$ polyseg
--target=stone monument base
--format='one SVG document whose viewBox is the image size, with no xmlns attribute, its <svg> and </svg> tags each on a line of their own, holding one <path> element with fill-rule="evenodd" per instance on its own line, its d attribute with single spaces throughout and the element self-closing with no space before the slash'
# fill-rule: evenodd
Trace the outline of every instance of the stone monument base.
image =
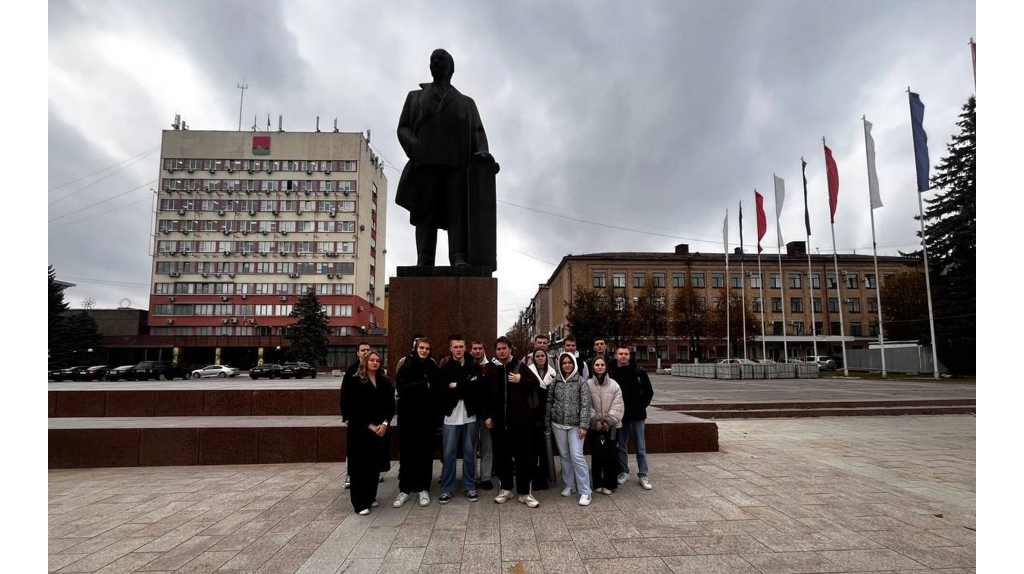
<svg viewBox="0 0 1024 574">
<path fill-rule="evenodd" d="M 397 361 L 412 351 L 411 340 L 416 335 L 426 336 L 431 342 L 433 357 L 449 353 L 448 338 L 453 332 L 465 336 L 468 356 L 471 340 L 476 339 L 483 341 L 489 358 L 493 353 L 493 344 L 497 334 L 497 279 L 489 277 L 455 276 L 441 277 L 403 276 L 402 270 L 407 268 L 398 267 L 398 277 L 392 278 L 389 285 L 388 318 L 388 353 L 387 366 L 389 379 L 394 383 Z M 447 269 L 441 267 L 425 269 Z"/>
</svg>

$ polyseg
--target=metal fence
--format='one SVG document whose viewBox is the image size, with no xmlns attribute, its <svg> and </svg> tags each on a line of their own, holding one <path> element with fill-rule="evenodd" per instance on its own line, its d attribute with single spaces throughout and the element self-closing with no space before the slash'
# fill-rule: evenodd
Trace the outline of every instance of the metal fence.
<svg viewBox="0 0 1024 574">
<path fill-rule="evenodd" d="M 887 372 L 902 373 L 933 373 L 933 356 L 931 346 L 912 346 L 885 347 L 885 359 Z M 880 348 L 871 348 L 869 349 L 847 349 L 847 356 L 848 369 L 862 371 L 882 371 L 882 356 Z M 939 362 L 939 373 L 946 373 L 946 368 Z"/>
<path fill-rule="evenodd" d="M 818 378 L 818 367 L 813 364 L 796 364 L 792 363 L 780 364 L 758 364 L 754 365 L 731 363 L 726 364 L 708 363 L 693 364 L 685 363 L 677 363 L 671 365 L 671 374 L 675 376 L 716 379 L 782 379 L 805 378 Z"/>
</svg>

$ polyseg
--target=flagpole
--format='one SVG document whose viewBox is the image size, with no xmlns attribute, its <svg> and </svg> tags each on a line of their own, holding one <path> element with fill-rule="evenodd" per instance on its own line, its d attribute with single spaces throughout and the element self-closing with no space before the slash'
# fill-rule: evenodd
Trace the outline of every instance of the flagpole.
<svg viewBox="0 0 1024 574">
<path fill-rule="evenodd" d="M 788 347 L 785 304 L 786 304 L 785 277 L 782 265 L 782 260 L 781 253 L 783 248 L 782 243 L 780 215 L 778 201 L 778 193 L 776 192 L 775 197 L 776 205 L 777 239 L 778 259 L 780 274 L 780 283 L 782 299 L 783 337 L 784 352 L 783 357 L 783 362 L 788 361 Z M 776 177 L 774 173 L 772 177 Z"/>
<path fill-rule="evenodd" d="M 761 298 L 761 318 L 762 358 L 767 359 L 765 333 L 765 308 L 764 287 L 763 288 L 764 279 L 761 267 L 761 255 L 759 251 L 758 256 L 758 264 L 759 286 Z"/>
<path fill-rule="evenodd" d="M 918 190 L 921 237 L 926 283 L 926 292 L 929 316 L 929 323 L 932 349 L 933 371 L 933 376 L 935 380 L 939 380 L 937 349 L 937 342 L 935 334 L 934 316 L 930 284 L 930 278 L 928 262 L 927 242 L 925 232 L 923 202 L 922 196 L 923 192 L 920 188 L 920 176 L 918 176 L 919 181 Z M 913 131 L 913 106 L 911 100 L 911 107 L 912 129 Z M 908 99 L 912 98 L 909 85 L 907 89 L 908 95 Z M 917 151 L 915 142 L 915 160 Z M 923 124 L 921 127 L 923 132 Z"/>
<path fill-rule="evenodd" d="M 874 212 L 875 207 L 873 199 L 871 195 L 871 174 L 873 173 L 872 156 L 866 156 L 868 164 L 869 184 L 869 195 L 870 215 L 872 234 L 873 257 L 875 276 L 875 286 L 877 294 L 878 321 L 879 327 L 879 338 L 881 354 L 881 371 L 883 379 L 887 377 L 886 361 L 885 354 L 885 333 L 884 329 L 881 292 L 879 280 L 879 274 L 877 258 L 877 248 Z M 861 116 L 864 123 L 865 133 L 866 152 L 873 154 L 873 150 L 867 149 L 869 131 L 865 116 Z"/>
<path fill-rule="evenodd" d="M 830 224 L 833 249 L 834 265 L 837 283 L 837 290 L 838 304 L 840 319 L 840 331 L 843 359 L 843 365 L 844 376 L 848 376 L 848 365 L 845 341 L 845 329 L 843 309 L 842 288 L 843 279 L 840 275 L 839 271 L 834 228 L 834 222 L 832 217 L 830 217 Z M 825 139 L 823 136 L 822 141 L 825 146 Z"/>
<path fill-rule="evenodd" d="M 729 279 L 730 275 L 729 270 L 729 257 L 728 250 L 726 250 L 725 257 L 725 275 L 726 279 L 725 288 L 726 286 L 725 293 L 726 297 L 724 302 L 726 307 L 726 324 L 727 330 L 726 334 L 727 348 L 727 358 L 732 359 L 731 352 L 731 325 L 730 284 Z"/>
<path fill-rule="evenodd" d="M 805 248 L 807 257 L 808 269 L 808 283 L 810 296 L 811 326 L 814 356 L 818 357 L 817 336 L 815 312 L 813 306 L 814 294 L 812 268 L 810 250 L 810 236 L 809 227 L 805 226 L 806 235 Z M 805 200 L 806 198 L 806 183 L 805 168 L 806 164 L 803 157 L 801 157 L 803 179 L 805 184 Z M 805 203 L 805 219 L 807 216 Z"/>
<path fill-rule="evenodd" d="M 746 331 L 745 326 L 746 317 L 745 294 L 745 270 L 744 259 L 745 261 L 742 228 L 742 203 L 740 200 L 739 207 L 740 258 L 741 268 L 741 285 L 742 325 L 743 359 L 747 359 Z"/>
</svg>

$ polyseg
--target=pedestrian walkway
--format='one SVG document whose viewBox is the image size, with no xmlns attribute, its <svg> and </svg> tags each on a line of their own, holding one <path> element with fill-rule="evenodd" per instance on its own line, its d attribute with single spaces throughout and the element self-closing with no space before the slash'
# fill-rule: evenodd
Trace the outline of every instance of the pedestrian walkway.
<svg viewBox="0 0 1024 574">
<path fill-rule="evenodd" d="M 532 510 L 514 501 L 497 506 L 485 490 L 479 502 L 469 503 L 460 493 L 445 507 L 434 501 L 425 508 L 409 502 L 401 510 L 390 507 L 397 485 L 397 463 L 379 489 L 381 505 L 364 518 L 353 514 L 343 483 L 343 463 L 49 470 L 49 572 L 336 573 L 341 572 L 512 573 L 725 572 L 731 573 L 862 572 L 974 572 L 975 557 L 975 417 L 966 415 L 720 421 L 721 452 L 649 455 L 654 490 L 642 491 L 634 478 L 611 496 L 597 495 L 589 508 L 558 495 L 559 488 L 536 493 L 542 506 Z"/>
</svg>

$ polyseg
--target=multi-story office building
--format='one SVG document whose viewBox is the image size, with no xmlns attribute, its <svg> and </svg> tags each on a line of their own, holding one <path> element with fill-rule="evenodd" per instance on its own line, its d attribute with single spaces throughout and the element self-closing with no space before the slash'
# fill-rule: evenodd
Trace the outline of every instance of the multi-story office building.
<svg viewBox="0 0 1024 574">
<path fill-rule="evenodd" d="M 276 349 L 287 326 L 295 320 L 288 316 L 299 297 L 312 288 L 328 314 L 332 337 L 360 336 L 384 324 L 384 245 L 388 186 L 380 163 L 362 133 L 318 133 L 173 130 L 163 132 L 154 229 L 152 285 L 148 320 L 150 336 L 174 337 L 175 355 L 181 341 L 198 340 L 197 346 L 216 346 L 215 360 L 221 358 L 221 347 L 257 347 L 261 359 L 264 345 Z"/>
<path fill-rule="evenodd" d="M 816 343 L 819 355 L 839 354 L 844 340 L 849 348 L 865 348 L 878 338 L 879 286 L 889 277 L 909 270 L 918 261 L 913 258 L 878 256 L 878 278 L 871 255 L 838 255 L 839 279 L 832 255 L 810 255 L 810 271 L 804 242 L 791 242 L 783 256 L 781 273 L 777 255 L 762 255 L 760 275 L 755 257 L 747 255 L 741 266 L 740 255 L 731 253 L 728 276 L 723 253 L 690 253 L 687 245 L 678 245 L 673 253 L 602 253 L 564 256 L 546 284 L 542 286 L 528 308 L 528 320 L 538 332 L 550 332 L 555 343 L 569 332 L 564 301 L 572 301 L 574 286 L 592 287 L 615 298 L 615 305 L 636 304 L 651 282 L 657 295 L 655 304 L 670 315 L 676 294 L 689 284 L 697 291 L 698 301 L 709 309 L 719 304 L 727 287 L 734 298 L 743 296 L 757 323 L 756 331 L 748 333 L 748 358 L 762 358 L 765 348 L 769 357 L 780 359 L 785 346 L 791 358 L 813 355 Z M 657 354 L 664 362 L 690 362 L 696 354 L 687 340 L 673 336 L 671 327 L 659 335 Z M 654 341 L 650 336 L 634 340 L 639 361 L 655 362 Z M 701 355 L 705 358 L 724 357 L 727 353 L 725 339 L 703 341 Z M 843 312 L 843 336 L 840 327 L 840 307 Z M 743 352 L 734 349 L 733 356 L 741 357 Z M 763 315 L 765 328 L 763 335 L 760 326 Z M 535 316 L 543 310 L 547 317 Z"/>
</svg>

